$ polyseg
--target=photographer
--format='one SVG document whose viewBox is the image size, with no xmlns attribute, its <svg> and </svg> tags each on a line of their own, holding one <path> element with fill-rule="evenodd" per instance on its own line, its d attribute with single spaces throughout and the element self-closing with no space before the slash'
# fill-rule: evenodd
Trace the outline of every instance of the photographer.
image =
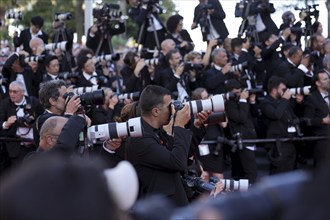
<svg viewBox="0 0 330 220">
<path fill-rule="evenodd" d="M 226 92 L 225 87 L 225 81 L 229 79 L 233 79 L 238 77 L 232 72 L 232 67 L 230 63 L 228 63 L 228 59 L 226 51 L 222 48 L 217 48 L 212 51 L 212 59 L 214 66 L 206 71 L 204 75 L 204 84 L 206 88 L 210 94 L 221 94 Z"/>
<path fill-rule="evenodd" d="M 233 92 L 236 96 L 236 100 L 229 100 L 225 102 L 225 108 L 226 114 L 228 118 L 228 124 L 231 136 L 234 140 L 237 134 L 243 139 L 256 139 L 257 137 L 256 130 L 253 123 L 253 116 L 256 116 L 257 109 L 256 102 L 256 94 L 250 94 L 246 89 L 242 89 L 239 81 L 234 79 L 227 81 L 226 86 L 228 92 Z M 247 145 L 238 146 L 238 149 L 231 153 L 232 176 L 235 180 L 244 179 L 248 179 L 251 184 L 255 183 L 257 178 L 257 167 L 255 154 L 256 146 L 253 144 Z"/>
<path fill-rule="evenodd" d="M 219 0 L 199 0 L 200 3 L 195 7 L 194 13 L 194 17 L 193 22 L 190 29 L 193 29 L 200 25 L 203 37 L 203 41 L 210 41 L 211 39 L 220 38 L 224 41 L 227 37 L 229 33 L 223 20 L 225 19 L 226 15 L 223 9 Z"/>
<path fill-rule="evenodd" d="M 329 98 L 330 86 L 329 75 L 324 71 L 320 71 L 313 76 L 313 84 L 315 88 L 311 94 L 311 95 L 306 98 L 304 116 L 311 120 L 310 130 L 313 136 L 329 136 L 330 128 L 330 102 Z M 314 165 L 318 166 L 324 162 L 328 162 L 330 155 L 329 144 L 329 140 L 325 139 L 316 141 L 313 148 L 314 152 Z"/>
<path fill-rule="evenodd" d="M 96 70 L 95 64 L 93 59 L 87 56 L 80 56 L 77 61 L 78 71 L 81 71 L 77 80 L 76 85 L 78 87 L 88 87 L 97 85 L 106 87 L 110 87 L 108 80 L 108 78 L 102 73 Z"/>
<path fill-rule="evenodd" d="M 80 114 L 67 118 L 60 116 L 53 116 L 47 119 L 43 124 L 40 130 L 40 140 L 39 145 L 35 152 L 33 152 L 26 156 L 25 161 L 35 160 L 38 156 L 45 155 L 44 153 L 51 154 L 59 154 L 67 158 L 69 158 L 78 148 L 79 136 L 83 129 L 91 125 L 91 121 L 88 116 Z"/>
<path fill-rule="evenodd" d="M 120 108 L 118 104 L 118 98 L 114 92 L 109 88 L 104 88 L 105 100 L 103 105 L 92 106 L 90 115 L 92 121 L 92 125 L 97 124 L 101 124 L 113 122 L 115 121 L 115 117 L 119 114 Z"/>
<path fill-rule="evenodd" d="M 40 129 L 45 120 L 52 116 L 62 116 L 69 117 L 76 113 L 81 106 L 80 99 L 75 96 L 68 100 L 65 100 L 63 97 L 64 94 L 71 91 L 72 88 L 67 88 L 65 82 L 62 80 L 51 80 L 41 84 L 39 92 L 39 99 L 41 104 L 45 110 L 42 115 L 37 118 L 34 129 L 34 139 L 36 144 L 39 144 L 39 135 Z"/>
<path fill-rule="evenodd" d="M 15 47 L 21 47 L 19 46 L 23 45 L 23 50 L 29 53 L 30 54 L 32 54 L 32 51 L 29 45 L 30 40 L 36 37 L 40 37 L 46 45 L 48 42 L 48 35 L 43 31 L 41 29 L 43 26 L 44 21 L 42 17 L 38 16 L 35 16 L 31 18 L 30 23 L 30 28 L 25 29 L 22 31 L 21 32 L 19 36 L 17 32 L 15 32 L 14 37 L 14 43 Z"/>
<path fill-rule="evenodd" d="M 189 151 L 191 144 L 198 144 L 206 132 L 202 124 L 209 115 L 205 112 L 198 113 L 198 120 L 195 121 L 191 128 L 194 135 L 184 127 L 189 121 L 191 117 L 189 105 L 185 105 L 181 110 L 175 110 L 174 106 L 171 102 L 171 94 L 169 90 L 155 85 L 149 85 L 142 91 L 139 102 L 142 118 L 143 136 L 138 138 L 128 138 L 126 148 L 127 159 L 132 163 L 136 170 L 140 181 L 140 198 L 153 194 L 161 194 L 172 200 L 176 206 L 184 206 L 189 204 L 181 178 L 180 172 L 187 168 L 187 162 Z M 173 137 L 167 134 L 163 127 L 170 122 L 170 115 L 174 115 L 172 122 L 172 131 Z"/>
<path fill-rule="evenodd" d="M 166 55 L 166 60 L 168 64 L 168 67 L 161 72 L 160 76 L 160 80 L 159 85 L 170 90 L 172 94 L 172 95 L 177 93 L 178 95 L 177 100 L 184 101 L 190 100 L 189 99 L 189 98 L 191 91 L 191 79 L 189 79 L 189 75 L 185 74 L 184 69 L 184 65 L 182 62 L 182 58 L 180 53 L 178 49 L 174 49 L 169 51 Z"/>
<path fill-rule="evenodd" d="M 260 108 L 263 114 L 267 120 L 267 138 L 283 138 L 294 137 L 297 131 L 295 122 L 297 118 L 290 104 L 291 94 L 290 90 L 288 90 L 285 84 L 284 80 L 276 76 L 274 76 L 269 79 L 268 86 L 268 94 L 265 98 L 260 104 Z M 265 145 L 269 149 L 268 154 L 268 158 L 271 162 L 270 169 L 270 174 L 276 174 L 284 172 L 292 171 L 294 169 L 296 154 L 295 145 L 291 142 L 280 142 L 276 143 L 269 143 Z"/>
<path fill-rule="evenodd" d="M 46 75 L 45 73 L 43 77 L 43 82 L 49 81 L 52 80 L 56 80 L 60 78 L 58 77 L 60 66 L 58 58 L 55 56 L 50 55 L 45 58 Z"/>
<path fill-rule="evenodd" d="M 301 48 L 297 46 L 292 46 L 289 50 L 287 59 L 281 63 L 275 71 L 275 75 L 284 79 L 285 83 L 288 87 L 289 88 L 293 88 L 302 87 L 308 85 L 310 85 L 310 76 L 308 68 L 309 66 L 309 58 L 305 56 L 303 56 L 303 52 Z"/>
<path fill-rule="evenodd" d="M 287 38 L 286 42 L 290 43 L 296 46 L 301 46 L 301 42 L 300 40 L 304 30 L 302 28 L 302 23 L 305 19 L 307 15 L 305 11 L 302 11 L 299 16 L 300 18 L 300 20 L 299 21 L 295 23 L 296 20 L 294 15 L 291 11 L 287 11 L 282 14 L 282 20 L 283 22 L 280 26 L 280 31 L 282 31 L 287 28 L 289 27 L 291 31 L 291 33 L 289 37 Z"/>
<path fill-rule="evenodd" d="M 4 65 L 2 71 L 3 76 L 8 79 L 9 83 L 15 81 L 19 81 L 23 84 L 24 88 L 24 94 L 30 96 L 38 97 L 38 94 L 37 89 L 39 86 L 39 75 L 36 75 L 32 70 L 24 61 L 24 55 L 21 55 L 22 51 L 18 53 L 13 53 L 9 56 Z"/>
<path fill-rule="evenodd" d="M 177 14 L 169 17 L 166 23 L 166 26 L 169 33 L 166 37 L 174 40 L 175 44 L 176 44 L 178 49 L 179 49 L 182 56 L 183 57 L 189 52 L 193 50 L 195 45 L 194 44 L 187 30 L 183 29 L 183 18 L 181 15 Z"/>
<path fill-rule="evenodd" d="M 147 85 L 152 84 L 152 78 L 154 77 L 155 71 L 155 65 L 149 65 L 153 67 L 154 68 L 149 68 L 145 63 L 145 59 L 140 58 L 135 52 L 131 51 L 127 52 L 124 58 L 124 65 L 120 72 L 123 78 L 123 85 L 125 86 L 125 90 L 124 91 L 128 93 L 135 92 L 141 92 Z"/>
<path fill-rule="evenodd" d="M 267 32 L 269 33 L 263 35 L 263 38 L 261 38 L 262 45 L 261 57 L 264 62 L 266 70 L 266 75 L 263 83 L 263 87 L 266 91 L 269 78 L 273 75 L 274 75 L 274 71 L 279 65 L 282 62 L 280 53 L 276 50 L 280 45 L 284 43 L 291 33 L 291 29 L 287 28 L 282 32 L 280 37 L 278 37 L 270 32 Z"/>
<path fill-rule="evenodd" d="M 0 105 L 0 132 L 2 137 L 23 138 L 27 138 L 32 140 L 24 143 L 24 141 L 18 142 L 5 141 L 5 145 L 9 154 L 12 166 L 15 166 L 19 164 L 27 153 L 35 150 L 36 146 L 32 139 L 33 139 L 33 126 L 37 117 L 43 113 L 43 109 L 39 102 L 35 97 L 31 96 L 24 96 L 24 86 L 21 82 L 17 81 L 12 81 L 9 86 L 9 96 L 2 101 Z"/>
<path fill-rule="evenodd" d="M 153 51 L 156 47 L 160 51 L 160 44 L 165 38 L 166 31 L 165 27 L 160 18 L 158 14 L 162 13 L 162 8 L 158 4 L 158 0 L 140 0 L 142 1 L 134 0 L 126 0 L 126 2 L 130 7 L 128 14 L 131 19 L 139 26 L 139 30 L 136 39 L 137 43 L 144 46 L 142 47 Z M 148 58 L 148 59 L 153 57 L 153 53 L 149 53 L 143 58 Z"/>
</svg>

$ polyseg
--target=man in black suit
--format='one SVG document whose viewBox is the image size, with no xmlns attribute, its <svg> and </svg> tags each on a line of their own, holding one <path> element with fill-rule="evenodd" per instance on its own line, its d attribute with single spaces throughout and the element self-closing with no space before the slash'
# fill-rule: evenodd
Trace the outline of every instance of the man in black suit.
<svg viewBox="0 0 330 220">
<path fill-rule="evenodd" d="M 8 58 L 5 63 L 2 70 L 4 77 L 9 79 L 9 82 L 18 81 L 22 82 L 25 89 L 24 88 L 25 95 L 31 96 L 38 97 L 38 93 L 37 89 L 39 86 L 39 76 L 33 72 L 31 68 L 26 64 L 24 63 L 23 58 L 24 58 L 21 54 L 17 53 L 12 53 Z"/>
<path fill-rule="evenodd" d="M 140 198 L 153 194 L 161 194 L 171 199 L 176 206 L 183 206 L 188 205 L 188 199 L 181 179 L 180 172 L 185 170 L 187 167 L 188 154 L 192 140 L 194 140 L 197 135 L 201 141 L 201 134 L 205 135 L 205 130 L 204 126 L 197 128 L 196 124 L 192 127 L 194 134 L 193 138 L 191 132 L 184 128 L 191 116 L 190 112 L 189 105 L 185 105 L 182 109 L 177 111 L 175 119 L 171 128 L 174 128 L 173 132 L 173 136 L 168 134 L 162 127 L 170 122 L 169 118 L 175 111 L 174 107 L 171 103 L 171 95 L 169 90 L 155 85 L 150 85 L 145 88 L 141 94 L 139 103 L 142 117 L 143 136 L 138 138 L 128 138 L 126 145 L 126 152 L 128 161 L 132 163 L 136 170 L 140 181 Z"/>
<path fill-rule="evenodd" d="M 184 65 L 182 62 L 182 57 L 179 50 L 177 49 L 172 49 L 174 50 L 170 50 L 166 55 L 165 58 L 168 64 L 168 67 L 161 72 L 160 77 L 159 85 L 164 87 L 170 90 L 172 94 L 178 93 L 177 94 L 177 99 L 181 101 L 187 101 L 189 98 L 191 93 L 190 84 L 191 82 L 189 78 L 189 75 L 185 74 L 184 69 Z"/>
<path fill-rule="evenodd" d="M 128 14 L 131 19 L 139 26 L 139 30 L 137 33 L 136 39 L 137 43 L 141 44 L 145 49 L 149 50 L 153 50 L 156 48 L 160 51 L 160 43 L 165 39 L 166 31 L 165 26 L 158 15 L 162 13 L 162 8 L 154 1 L 146 1 L 130 0 L 126 0 L 127 4 L 129 4 L 130 8 Z M 153 52 L 148 52 L 144 58 L 148 58 L 148 59 L 153 57 Z"/>
<path fill-rule="evenodd" d="M 45 73 L 43 76 L 43 82 L 54 80 L 60 79 L 59 78 L 58 76 L 60 67 L 59 61 L 57 57 L 52 55 L 50 55 L 45 58 L 46 75 Z"/>
<path fill-rule="evenodd" d="M 5 137 L 18 138 L 27 138 L 32 140 L 26 141 L 16 142 L 6 141 L 5 143 L 11 162 L 12 166 L 18 165 L 23 159 L 26 154 L 34 150 L 36 146 L 33 141 L 33 125 L 37 117 L 42 114 L 43 110 L 42 106 L 36 98 L 32 96 L 24 96 L 24 87 L 22 83 L 18 81 L 12 81 L 9 86 L 9 97 L 5 98 L 1 103 L 0 108 L 0 130 L 1 136 Z"/>
<path fill-rule="evenodd" d="M 213 50 L 212 54 L 212 58 L 214 65 L 214 66 L 206 71 L 204 75 L 204 84 L 206 88 L 210 94 L 221 94 L 226 92 L 225 85 L 225 81 L 229 79 L 237 78 L 233 72 L 232 73 L 231 67 L 232 67 L 230 63 L 228 63 L 228 59 L 226 51 L 222 48 L 217 48 Z"/>
<path fill-rule="evenodd" d="M 17 32 L 15 33 L 14 38 L 14 43 L 15 47 L 18 47 L 23 44 L 23 50 L 29 53 L 30 54 L 32 54 L 32 51 L 29 45 L 30 40 L 33 38 L 37 37 L 41 38 L 44 42 L 46 45 L 48 42 L 48 35 L 44 32 L 41 29 L 43 25 L 44 21 L 42 17 L 38 16 L 35 16 L 31 18 L 30 23 L 30 28 L 25 29 L 21 32 L 19 38 Z"/>
<path fill-rule="evenodd" d="M 291 92 L 287 88 L 285 84 L 284 80 L 276 76 L 274 76 L 269 79 L 268 86 L 268 94 L 265 98 L 260 104 L 260 108 L 267 121 L 267 138 L 284 138 L 293 137 L 296 132 L 294 121 L 297 119 L 290 104 Z M 292 171 L 294 168 L 296 153 L 294 144 L 291 142 L 281 142 L 279 143 L 271 143 L 265 145 L 269 147 L 268 156 L 271 162 L 270 170 L 270 174 L 275 174 L 283 172 Z"/>
<path fill-rule="evenodd" d="M 260 39 L 263 43 L 263 47 L 261 53 L 261 57 L 264 62 L 266 70 L 266 75 L 264 81 L 263 87 L 266 91 L 267 89 L 268 81 L 270 77 L 274 74 L 274 71 L 279 65 L 282 61 L 281 59 L 281 55 L 277 50 L 277 49 L 280 45 L 284 43 L 289 36 L 291 32 L 289 28 L 287 28 L 282 32 L 280 37 L 278 37 L 270 32 L 267 33 L 262 36 L 264 37 Z"/>
<path fill-rule="evenodd" d="M 330 86 L 329 77 L 325 71 L 320 72 L 315 74 L 313 78 L 313 82 L 316 89 L 306 98 L 304 116 L 311 119 L 311 131 L 313 136 L 330 136 L 330 109 L 329 94 Z M 320 140 L 315 142 L 314 147 L 314 163 L 317 167 L 324 162 L 329 160 L 330 149 L 329 142 L 329 138 L 324 140 Z"/>
<path fill-rule="evenodd" d="M 219 0 L 200 0 L 200 3 L 195 7 L 194 14 L 193 24 L 191 25 L 191 29 L 194 29 L 200 24 L 203 37 L 203 41 L 208 41 L 215 38 L 220 38 L 224 41 L 227 37 L 229 33 L 223 20 L 225 19 L 226 15 L 223 9 Z"/>
<path fill-rule="evenodd" d="M 36 144 L 39 145 L 39 135 L 40 129 L 42 125 L 49 117 L 56 116 L 60 116 L 69 117 L 76 113 L 77 110 L 81 107 L 80 100 L 76 95 L 69 99 L 64 99 L 63 96 L 66 93 L 70 91 L 70 89 L 66 88 L 66 83 L 62 80 L 51 80 L 41 84 L 39 92 L 39 99 L 41 104 L 45 110 L 42 115 L 37 118 L 34 128 L 34 139 Z"/>
<path fill-rule="evenodd" d="M 285 80 L 285 84 L 290 88 L 294 88 L 299 87 L 306 86 L 308 80 L 306 79 L 305 81 L 305 77 L 309 77 L 307 75 L 309 71 L 307 67 L 309 66 L 309 59 L 310 58 L 306 57 L 303 58 L 303 52 L 301 48 L 297 46 L 292 46 L 289 50 L 287 59 L 282 62 L 275 71 L 275 74 Z"/>
<path fill-rule="evenodd" d="M 78 87 L 89 87 L 98 85 L 107 87 L 111 87 L 110 86 L 106 77 L 104 74 L 97 71 L 94 63 L 93 59 L 87 56 L 82 56 L 77 59 L 78 70 L 81 71 L 76 83 L 77 88 Z M 105 80 L 102 80 L 102 76 L 103 78 Z"/>
<path fill-rule="evenodd" d="M 234 79 L 227 82 L 226 86 L 229 92 L 232 92 L 236 94 L 236 99 L 226 101 L 225 104 L 226 114 L 228 118 L 228 124 L 231 136 L 234 140 L 237 134 L 239 133 L 243 139 L 255 139 L 257 136 L 252 117 L 252 109 L 256 107 L 256 95 L 254 94 L 249 95 L 249 93 L 246 89 L 242 90 L 240 82 Z M 244 144 L 242 149 L 236 149 L 236 151 L 231 153 L 232 163 L 232 175 L 234 179 L 249 179 L 249 183 L 255 183 L 257 176 L 257 167 L 255 155 L 256 146 L 253 144 Z M 257 113 L 257 110 L 253 111 Z"/>
</svg>

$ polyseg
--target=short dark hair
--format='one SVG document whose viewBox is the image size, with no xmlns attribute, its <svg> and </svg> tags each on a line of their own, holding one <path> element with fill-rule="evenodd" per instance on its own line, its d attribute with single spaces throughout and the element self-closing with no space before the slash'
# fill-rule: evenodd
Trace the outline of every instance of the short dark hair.
<svg viewBox="0 0 330 220">
<path fill-rule="evenodd" d="M 291 57 L 295 55 L 300 51 L 302 51 L 302 49 L 298 46 L 293 46 L 289 49 L 288 56 L 289 57 Z"/>
<path fill-rule="evenodd" d="M 47 57 L 46 55 L 45 62 L 45 66 L 48 67 L 49 67 L 51 61 L 56 60 L 54 59 L 58 60 L 57 56 L 53 55 L 48 55 Z"/>
<path fill-rule="evenodd" d="M 273 76 L 269 79 L 267 87 L 268 91 L 269 94 L 273 89 L 278 87 L 281 83 L 285 84 L 285 82 L 283 78 L 277 76 Z"/>
<path fill-rule="evenodd" d="M 40 28 L 43 27 L 44 21 L 42 17 L 38 16 L 35 16 L 31 18 L 30 22 L 34 25 Z"/>
<path fill-rule="evenodd" d="M 170 16 L 167 21 L 166 24 L 166 26 L 168 30 L 170 33 L 174 33 L 181 19 L 182 21 L 183 19 L 183 17 L 181 15 L 177 14 Z"/>
<path fill-rule="evenodd" d="M 136 53 L 132 51 L 128 51 L 125 55 L 123 61 L 124 63 L 130 67 L 134 67 L 135 63 L 136 65 L 135 58 L 137 55 Z"/>
<path fill-rule="evenodd" d="M 234 48 L 237 47 L 242 46 L 243 41 L 242 40 L 241 38 L 233 38 L 231 41 L 231 48 L 234 52 Z"/>
<path fill-rule="evenodd" d="M 178 53 L 180 53 L 180 51 L 176 48 L 169 50 L 165 56 L 166 63 L 169 64 L 169 60 L 171 59 L 173 54 Z"/>
<path fill-rule="evenodd" d="M 154 107 L 159 106 L 163 104 L 163 100 L 165 95 L 171 95 L 171 92 L 167 89 L 163 87 L 155 85 L 147 85 L 149 86 L 145 87 L 140 96 L 139 105 L 140 105 L 141 115 L 144 116 L 149 115 L 149 114 Z"/>
<path fill-rule="evenodd" d="M 228 79 L 230 80 L 226 80 L 225 83 L 225 87 L 226 91 L 230 92 L 231 91 L 234 89 L 238 89 L 242 88 L 242 86 L 240 82 L 236 79 Z"/>
<path fill-rule="evenodd" d="M 53 97 L 56 101 L 60 95 L 59 90 L 62 86 L 66 86 L 66 83 L 62 80 L 52 80 L 40 84 L 39 96 L 39 100 L 41 104 L 45 109 L 49 109 L 51 106 L 50 102 L 49 104 L 49 99 Z"/>
<path fill-rule="evenodd" d="M 315 72 L 312 78 L 312 85 L 316 86 L 316 82 L 320 80 L 319 74 L 320 76 L 321 73 L 325 73 L 326 74 L 325 70 L 324 69 L 320 69 L 322 70 L 317 70 L 319 71 Z"/>
</svg>

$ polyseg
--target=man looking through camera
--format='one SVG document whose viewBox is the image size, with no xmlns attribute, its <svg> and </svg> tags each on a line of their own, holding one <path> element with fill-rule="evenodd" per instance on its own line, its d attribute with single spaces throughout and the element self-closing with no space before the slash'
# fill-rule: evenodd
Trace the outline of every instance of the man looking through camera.
<svg viewBox="0 0 330 220">
<path fill-rule="evenodd" d="M 141 93 L 139 104 L 141 109 L 142 121 L 142 125 L 144 133 L 142 137 L 136 138 L 127 138 L 126 150 L 127 159 L 132 163 L 136 170 L 140 181 L 140 198 L 156 193 L 161 194 L 171 199 L 176 206 L 183 206 L 188 205 L 188 200 L 181 180 L 180 171 L 184 171 L 187 167 L 187 162 L 190 146 L 195 137 L 205 133 L 203 125 L 199 127 L 191 126 L 195 134 L 193 138 L 190 131 L 184 128 L 191 118 L 189 106 L 185 104 L 182 109 L 175 112 L 174 105 L 171 104 L 171 96 L 170 91 L 162 87 L 153 85 L 149 85 Z M 175 113 L 173 124 L 173 136 L 168 135 L 162 128 L 170 122 L 170 116 Z M 207 113 L 198 113 L 201 122 L 207 119 Z"/>
</svg>

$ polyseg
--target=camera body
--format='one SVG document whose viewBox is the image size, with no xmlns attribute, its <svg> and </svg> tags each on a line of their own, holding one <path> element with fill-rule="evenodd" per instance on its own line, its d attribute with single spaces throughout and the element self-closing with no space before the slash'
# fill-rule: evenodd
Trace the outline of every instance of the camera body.
<svg viewBox="0 0 330 220">
<path fill-rule="evenodd" d="M 201 63 L 196 64 L 191 62 L 188 62 L 184 63 L 184 72 L 186 72 L 190 70 L 198 70 L 196 71 L 201 70 L 204 68 L 204 65 Z"/>
<path fill-rule="evenodd" d="M 19 127 L 30 127 L 34 124 L 35 120 L 35 118 L 34 116 L 30 114 L 32 108 L 30 104 L 26 104 L 26 106 L 25 104 L 23 108 L 24 114 L 24 116 L 18 117 L 17 116 L 16 123 L 17 123 Z"/>
<path fill-rule="evenodd" d="M 118 19 L 121 17 L 122 13 L 120 10 L 120 6 L 117 4 L 104 3 L 102 7 L 98 8 L 94 8 L 93 11 L 93 16 L 97 18 L 98 19 L 107 19 L 109 20 L 114 19 Z"/>
<path fill-rule="evenodd" d="M 104 103 L 104 91 L 102 90 L 95 90 L 97 91 L 83 93 L 83 94 L 78 95 L 78 98 L 80 98 L 82 107 L 83 106 L 98 105 L 103 105 Z M 69 98 L 70 99 L 76 94 L 72 92 L 71 92 L 63 94 L 63 98 L 65 99 Z"/>
</svg>

